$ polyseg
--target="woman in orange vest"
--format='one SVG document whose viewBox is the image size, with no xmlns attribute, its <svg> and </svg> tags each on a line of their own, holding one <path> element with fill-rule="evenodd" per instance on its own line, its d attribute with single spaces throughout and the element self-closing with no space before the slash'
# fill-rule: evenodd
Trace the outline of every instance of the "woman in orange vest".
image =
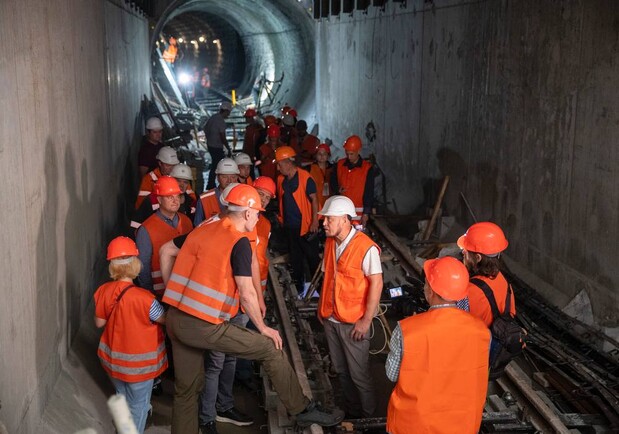
<svg viewBox="0 0 619 434">
<path fill-rule="evenodd" d="M 168 365 L 162 328 L 160 324 L 165 324 L 165 310 L 150 291 L 135 286 L 132 282 L 141 269 L 141 263 L 138 257 L 138 250 L 134 242 L 126 237 L 118 237 L 110 242 L 107 253 L 111 281 L 100 286 L 95 293 L 95 323 L 98 328 L 105 327 L 98 348 L 98 355 L 104 369 L 108 374 L 118 394 L 125 394 L 134 423 L 140 433 L 144 431 L 154 379 L 163 373 Z"/>
<path fill-rule="evenodd" d="M 451 257 L 427 260 L 424 265 L 426 280 L 423 293 L 430 306 L 428 311 L 402 320 L 394 330 L 390 344 L 390 351 L 386 364 L 387 377 L 392 381 L 397 382 L 390 398 L 387 417 L 387 431 L 392 434 L 417 433 L 458 434 L 475 434 L 479 432 L 488 384 L 488 361 L 490 341 L 490 332 L 480 320 L 456 307 L 456 301 L 466 296 L 468 285 L 468 272 L 462 263 Z"/>
<path fill-rule="evenodd" d="M 310 165 L 310 174 L 316 183 L 318 200 L 320 210 L 324 205 L 326 200 L 331 195 L 329 185 L 333 165 L 328 160 L 331 154 L 329 145 L 323 143 L 318 146 L 315 156 L 315 162 Z"/>
</svg>

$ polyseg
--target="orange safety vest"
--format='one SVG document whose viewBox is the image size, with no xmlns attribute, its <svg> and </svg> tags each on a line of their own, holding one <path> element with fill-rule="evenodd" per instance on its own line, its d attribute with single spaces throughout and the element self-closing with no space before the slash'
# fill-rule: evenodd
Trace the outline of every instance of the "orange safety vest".
<svg viewBox="0 0 619 434">
<path fill-rule="evenodd" d="M 159 299 L 165 288 L 162 276 L 160 265 L 159 251 L 162 245 L 176 237 L 182 235 L 189 233 L 193 229 L 193 225 L 190 219 L 184 213 L 177 213 L 179 220 L 177 227 L 174 228 L 162 220 L 159 215 L 153 214 L 144 221 L 142 225 L 148 233 L 152 245 L 151 270 L 151 274 L 153 285 L 153 290 Z"/>
<path fill-rule="evenodd" d="M 275 181 L 278 175 L 278 172 L 276 164 L 274 161 L 275 157 L 275 152 L 272 146 L 268 143 L 263 143 L 259 148 L 260 159 L 261 163 L 258 167 L 261 175 L 266 176 L 271 178 Z"/>
<path fill-rule="evenodd" d="M 362 268 L 363 259 L 372 246 L 378 247 L 369 237 L 358 230 L 353 236 L 336 263 L 336 245 L 334 237 L 327 237 L 325 244 L 324 257 L 324 277 L 322 291 L 319 301 L 319 313 L 322 318 L 328 318 L 332 316 L 338 321 L 348 323 L 356 323 L 365 313 L 370 282 L 368 277 L 364 275 Z"/>
<path fill-rule="evenodd" d="M 207 220 L 213 216 L 219 214 L 223 210 L 219 200 L 218 199 L 216 193 L 215 188 L 207 191 L 200 196 L 200 199 L 202 203 L 203 211 L 204 215 L 204 219 Z"/>
<path fill-rule="evenodd" d="M 162 56 L 164 60 L 165 61 L 172 64 L 175 62 L 176 57 L 178 50 L 177 46 L 170 44 L 164 51 L 163 55 Z"/>
<path fill-rule="evenodd" d="M 120 294 L 130 283 L 122 281 L 113 281 L 101 285 L 95 293 L 94 297 L 96 309 L 95 315 L 107 321 L 99 345 L 97 353 L 104 369 L 111 377 L 127 382 L 133 383 L 145 381 L 155 378 L 163 373 L 167 368 L 168 364 L 165 346 L 164 334 L 160 325 L 150 321 L 149 314 L 150 308 L 155 297 L 150 291 L 137 287 L 129 288 L 117 304 L 116 299 Z"/>
<path fill-rule="evenodd" d="M 476 285 L 469 283 L 468 287 L 469 293 L 469 310 L 472 315 L 480 319 L 489 327 L 493 321 L 493 315 L 489 303 L 482 290 Z M 499 272 L 497 276 L 493 279 L 483 276 L 471 276 L 471 278 L 477 278 L 484 281 L 492 290 L 499 310 L 502 314 L 505 309 L 505 304 L 508 287 L 508 283 L 502 273 Z M 510 313 L 513 318 L 516 314 L 515 298 L 512 290 Z"/>
<path fill-rule="evenodd" d="M 188 237 L 176 260 L 163 297 L 164 302 L 188 314 L 213 324 L 218 324 L 229 320 L 237 314 L 239 307 L 239 296 L 230 261 L 232 250 L 235 244 L 242 238 L 249 238 L 249 234 L 240 232 L 233 226 L 229 218 L 225 218 L 196 228 Z"/>
<path fill-rule="evenodd" d="M 403 339 L 403 351 L 399 376 L 388 405 L 387 431 L 392 434 L 414 433 L 419 434 L 441 433 L 476 434 L 480 427 L 488 383 L 488 367 L 490 332 L 481 321 L 465 312 L 454 307 L 432 309 L 427 312 L 407 318 L 399 322 Z"/>
<path fill-rule="evenodd" d="M 302 220 L 301 225 L 300 236 L 304 235 L 308 232 L 312 222 L 313 214 L 311 201 L 308 198 L 306 192 L 307 181 L 311 178 L 311 175 L 306 171 L 302 169 L 300 171 L 297 167 L 298 181 L 299 179 L 298 187 L 292 194 L 293 197 L 301 213 Z M 277 181 L 277 191 L 279 202 L 279 213 L 278 220 L 283 224 L 284 213 L 283 212 L 283 198 L 284 194 L 283 187 L 284 176 L 279 174 Z"/>
<path fill-rule="evenodd" d="M 144 199 L 152 193 L 156 182 L 162 175 L 159 168 L 157 168 L 150 172 L 149 172 L 142 178 L 138 194 L 135 205 L 135 209 L 139 208 Z"/>
<path fill-rule="evenodd" d="M 317 196 L 319 204 L 319 209 L 322 209 L 327 199 L 330 195 L 329 187 L 330 188 L 329 182 L 331 174 L 332 167 L 327 167 L 324 173 L 317 163 L 313 163 L 310 167 L 310 173 L 312 177 L 315 181 L 317 189 Z"/>
<path fill-rule="evenodd" d="M 346 158 L 337 161 L 337 173 L 338 185 L 340 189 L 339 193 L 349 198 L 353 201 L 358 216 L 363 215 L 363 198 L 367 176 L 372 166 L 369 162 L 362 160 L 361 167 L 356 167 L 350 170 L 345 164 L 347 160 Z"/>
<path fill-rule="evenodd" d="M 239 183 L 244 184 L 246 184 L 252 186 L 254 181 L 251 175 L 250 175 L 244 180 L 239 177 Z"/>
<path fill-rule="evenodd" d="M 268 277 L 269 262 L 267 252 L 268 244 L 271 232 L 271 223 L 262 213 L 256 225 L 257 236 L 259 240 L 256 250 L 257 259 L 259 264 L 261 285 L 263 292 L 266 288 Z"/>
</svg>

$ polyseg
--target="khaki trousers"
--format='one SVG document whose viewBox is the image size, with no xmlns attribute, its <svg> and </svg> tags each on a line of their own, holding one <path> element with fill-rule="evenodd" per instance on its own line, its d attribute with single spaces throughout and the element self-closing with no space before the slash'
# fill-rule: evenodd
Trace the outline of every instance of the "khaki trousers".
<svg viewBox="0 0 619 434">
<path fill-rule="evenodd" d="M 172 434 L 198 434 L 199 429 L 198 416 L 198 398 L 204 384 L 204 350 L 212 350 L 251 360 L 256 360 L 262 363 L 265 371 L 280 399 L 290 414 L 294 415 L 303 411 L 309 403 L 308 399 L 304 396 L 295 373 L 288 360 L 285 352 L 276 349 L 272 340 L 253 331 L 226 322 L 219 324 L 212 324 L 187 314 L 175 308 L 169 308 L 166 323 L 168 335 L 172 343 L 175 371 L 175 389 L 172 420 Z"/>
</svg>

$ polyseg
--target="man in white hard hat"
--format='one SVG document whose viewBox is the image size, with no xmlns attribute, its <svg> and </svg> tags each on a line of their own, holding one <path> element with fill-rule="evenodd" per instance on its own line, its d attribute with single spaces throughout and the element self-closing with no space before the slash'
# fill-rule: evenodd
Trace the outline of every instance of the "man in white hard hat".
<svg viewBox="0 0 619 434">
<path fill-rule="evenodd" d="M 215 187 L 215 177 L 216 173 L 211 169 L 217 167 L 220 160 L 226 156 L 224 149 L 225 146 L 228 155 L 231 155 L 231 150 L 226 137 L 226 120 L 229 116 L 232 110 L 232 104 L 226 101 L 221 103 L 219 112 L 210 117 L 205 126 L 204 131 L 208 150 L 211 157 L 211 167 L 206 189 L 211 189 Z"/>
<path fill-rule="evenodd" d="M 253 185 L 253 175 L 252 170 L 253 166 L 252 161 L 249 155 L 242 152 L 237 154 L 234 158 L 239 170 L 239 183 Z"/>
<path fill-rule="evenodd" d="M 151 193 L 156 182 L 161 176 L 166 176 L 170 174 L 174 166 L 180 163 L 176 151 L 169 146 L 163 146 L 159 151 L 156 156 L 158 167 L 144 175 L 142 178 L 138 194 L 135 205 L 135 209 L 139 208 L 145 198 Z"/>
<path fill-rule="evenodd" d="M 231 183 L 238 182 L 239 168 L 233 159 L 229 158 L 224 158 L 220 160 L 214 173 L 217 175 L 217 186 L 203 193 L 197 203 L 196 211 L 194 219 L 194 226 L 198 226 L 202 221 L 207 220 L 213 216 L 218 214 L 223 211 L 223 206 L 220 201 L 220 197 L 224 189 Z"/>
<path fill-rule="evenodd" d="M 159 151 L 163 146 L 162 140 L 163 130 L 163 125 L 159 117 L 150 117 L 146 123 L 146 134 L 143 136 L 138 155 L 138 166 L 140 179 L 148 172 L 157 168 L 157 159 L 156 157 Z"/>
<path fill-rule="evenodd" d="M 324 326 L 332 363 L 337 374 L 344 394 L 344 407 L 348 418 L 371 417 L 376 409 L 376 397 L 369 366 L 369 329 L 378 307 L 383 284 L 379 247 L 368 236 L 352 227 L 352 219 L 357 215 L 352 201 L 348 197 L 336 195 L 327 199 L 323 208 L 318 214 L 324 216 L 324 228 L 327 236 L 322 265 L 324 278 L 318 306 L 318 318 Z"/>
</svg>

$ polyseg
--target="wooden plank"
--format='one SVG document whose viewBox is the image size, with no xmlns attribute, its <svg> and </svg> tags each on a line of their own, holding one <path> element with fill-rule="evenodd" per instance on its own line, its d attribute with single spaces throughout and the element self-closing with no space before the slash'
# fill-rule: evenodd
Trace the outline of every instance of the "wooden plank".
<svg viewBox="0 0 619 434">
<path fill-rule="evenodd" d="M 415 260 L 411 253 L 409 248 L 400 240 L 398 236 L 394 234 L 384 221 L 372 217 L 370 223 L 389 243 L 393 249 L 393 253 L 397 255 L 403 268 L 412 275 L 416 275 L 420 277 L 423 275 L 423 269 Z"/>
</svg>

